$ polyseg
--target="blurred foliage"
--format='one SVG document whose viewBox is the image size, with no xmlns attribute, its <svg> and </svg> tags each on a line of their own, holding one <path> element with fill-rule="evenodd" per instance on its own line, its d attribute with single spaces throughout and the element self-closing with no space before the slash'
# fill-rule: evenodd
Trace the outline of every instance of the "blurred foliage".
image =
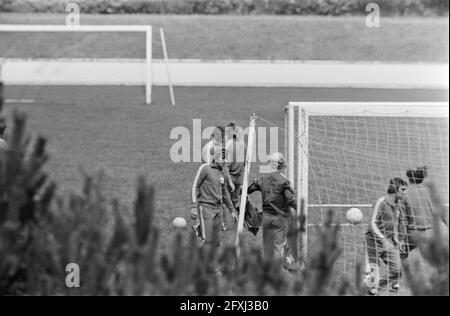
<svg viewBox="0 0 450 316">
<path fill-rule="evenodd" d="M 369 0 L 77 0 L 0 0 L 0 12 L 24 12 L 65 13 L 67 3 L 74 2 L 79 4 L 82 13 L 119 14 L 129 13 L 170 14 L 267 14 L 290 15 L 361 15 L 366 14 L 365 9 L 367 4 L 371 2 L 377 3 L 380 7 L 382 15 L 448 15 L 449 0 L 379 0 L 375 1 Z"/>
<path fill-rule="evenodd" d="M 421 271 L 420 266 L 418 262 L 413 262 L 404 266 L 405 271 L 411 291 L 414 295 L 427 296 L 433 296 L 437 295 L 444 296 L 449 296 L 449 241 L 448 218 L 448 209 L 444 204 L 438 193 L 437 183 L 426 179 L 423 184 L 429 189 L 434 212 L 433 230 L 435 234 L 422 240 L 419 246 L 420 251 L 422 255 L 432 269 L 426 274 Z M 443 224 L 442 219 L 446 222 L 446 225 Z"/>
<path fill-rule="evenodd" d="M 259 248 L 248 248 L 243 245 L 240 258 L 236 258 L 234 247 L 210 248 L 200 245 L 195 235 L 186 231 L 175 232 L 171 247 L 162 251 L 157 251 L 160 234 L 154 223 L 155 205 L 155 191 L 143 178 L 138 178 L 135 201 L 130 216 L 124 217 L 128 210 L 116 200 L 107 198 L 102 191 L 102 175 L 92 176 L 85 175 L 81 193 L 58 196 L 55 183 L 49 179 L 43 168 L 48 158 L 45 139 L 41 137 L 34 139 L 28 138 L 25 131 L 26 116 L 15 112 L 7 151 L 0 152 L 0 295 L 360 295 L 364 294 L 361 280 L 362 270 L 358 267 L 355 272 L 357 277 L 354 281 L 333 278 L 333 268 L 342 251 L 338 243 L 339 226 L 334 224 L 330 211 L 303 271 L 291 273 L 281 268 L 281 264 L 270 258 L 265 258 Z M 410 284 L 431 283 L 426 289 L 417 285 L 416 294 L 445 294 L 444 286 L 446 281 L 448 295 L 448 242 L 446 250 L 439 235 L 428 246 L 427 257 L 437 271 L 430 279 L 410 273 Z M 80 288 L 70 288 L 66 286 L 66 265 L 76 263 L 80 268 Z M 301 226 L 298 231 L 290 230 L 291 235 L 305 229 Z M 298 220 L 299 225 L 304 226 L 305 220 Z M 443 252 L 447 258 L 440 257 Z"/>
</svg>

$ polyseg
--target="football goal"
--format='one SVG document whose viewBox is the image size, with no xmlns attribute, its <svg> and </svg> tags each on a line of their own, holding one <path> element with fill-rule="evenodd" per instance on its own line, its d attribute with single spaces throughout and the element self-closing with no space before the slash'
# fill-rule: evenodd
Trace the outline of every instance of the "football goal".
<svg viewBox="0 0 450 316">
<path fill-rule="evenodd" d="M 144 25 L 79 25 L 75 26 L 59 25 L 12 25 L 0 24 L 0 32 L 17 33 L 34 33 L 38 32 L 40 33 L 69 32 L 74 33 L 78 32 L 101 33 L 134 33 L 136 32 L 145 34 L 145 66 L 142 70 L 145 83 L 145 104 L 151 104 L 152 100 L 152 27 Z"/>
<path fill-rule="evenodd" d="M 334 220 L 341 225 L 340 242 L 343 252 L 335 268 L 348 277 L 354 277 L 356 264 L 365 264 L 365 251 L 364 234 L 369 223 L 373 205 L 378 199 L 386 194 L 389 180 L 395 177 L 406 178 L 406 170 L 426 165 L 430 174 L 437 183 L 442 197 L 448 200 L 449 186 L 449 138 L 448 103 L 424 102 L 416 103 L 402 102 L 291 102 L 285 107 L 284 120 L 286 132 L 285 140 L 285 153 L 288 163 L 288 177 L 295 186 L 298 193 L 297 213 L 307 216 L 308 229 L 302 236 L 302 255 L 306 256 L 313 251 L 312 246 L 317 233 L 324 221 L 328 210 L 334 211 Z M 353 207 L 360 208 L 364 215 L 363 223 L 356 225 L 347 223 L 345 214 L 348 209 Z"/>
</svg>

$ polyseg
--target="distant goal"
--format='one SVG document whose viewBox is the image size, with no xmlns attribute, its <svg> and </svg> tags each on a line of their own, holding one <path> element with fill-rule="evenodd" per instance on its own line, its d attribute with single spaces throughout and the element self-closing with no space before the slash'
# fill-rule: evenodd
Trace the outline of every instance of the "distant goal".
<svg viewBox="0 0 450 316">
<path fill-rule="evenodd" d="M 343 252 L 336 268 L 337 274 L 353 278 L 356 264 L 364 264 L 364 233 L 370 218 L 372 206 L 378 198 L 386 194 L 387 185 L 390 178 L 397 177 L 405 178 L 406 169 L 427 165 L 431 175 L 438 183 L 443 198 L 448 200 L 449 186 L 449 104 L 444 102 L 291 102 L 285 108 L 284 116 L 285 132 L 285 153 L 288 163 L 288 176 L 298 192 L 298 214 L 304 214 L 307 218 L 308 228 L 306 233 L 301 236 L 303 246 L 300 250 L 305 257 L 311 250 L 317 231 L 323 223 L 328 210 L 333 210 L 335 221 L 341 224 L 340 242 Z M 360 225 L 351 225 L 346 222 L 345 213 L 350 207 L 358 207 L 364 212 L 364 223 Z"/>
<path fill-rule="evenodd" d="M 77 25 L 73 26 L 69 25 L 26 25 L 4 24 L 0 24 L 0 32 L 15 33 L 51 33 L 55 32 L 62 33 L 60 32 L 82 33 L 98 33 L 141 33 L 145 34 L 145 66 L 142 68 L 143 76 L 145 83 L 145 104 L 151 104 L 152 100 L 152 83 L 153 79 L 152 72 L 152 26 L 148 25 Z M 1 71 L 2 61 L 7 61 L 7 58 L 3 58 L 0 55 L 0 80 L 1 78 Z"/>
</svg>

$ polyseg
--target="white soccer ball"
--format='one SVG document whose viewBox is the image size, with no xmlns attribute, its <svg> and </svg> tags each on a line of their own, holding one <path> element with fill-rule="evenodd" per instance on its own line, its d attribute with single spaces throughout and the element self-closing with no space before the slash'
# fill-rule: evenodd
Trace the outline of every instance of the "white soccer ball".
<svg viewBox="0 0 450 316">
<path fill-rule="evenodd" d="M 187 225 L 187 224 L 186 220 L 182 217 L 176 217 L 172 222 L 173 227 L 179 229 L 185 228 Z"/>
<path fill-rule="evenodd" d="M 347 211 L 346 216 L 348 221 L 352 224 L 360 224 L 363 220 L 363 216 L 362 211 L 358 208 L 351 208 Z"/>
</svg>

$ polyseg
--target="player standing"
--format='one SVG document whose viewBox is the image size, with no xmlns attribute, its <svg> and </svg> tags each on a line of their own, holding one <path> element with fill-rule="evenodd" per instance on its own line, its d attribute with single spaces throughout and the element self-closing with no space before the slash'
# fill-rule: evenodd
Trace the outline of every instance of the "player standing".
<svg viewBox="0 0 450 316">
<path fill-rule="evenodd" d="M 272 256 L 279 261 L 284 260 L 287 241 L 288 218 L 290 215 L 290 208 L 296 208 L 295 196 L 295 192 L 288 179 L 282 172 L 285 169 L 286 165 L 283 155 L 280 153 L 274 153 L 270 155 L 270 172 L 259 176 L 248 188 L 248 195 L 256 191 L 260 191 L 262 195 L 262 200 L 263 214 L 262 218 L 263 240 L 264 255 L 270 258 Z"/>
<path fill-rule="evenodd" d="M 401 243 L 400 239 L 404 234 L 404 215 L 399 204 L 403 193 L 406 189 L 407 185 L 406 181 L 400 178 L 390 179 L 387 195 L 378 199 L 375 204 L 369 228 L 365 234 L 366 248 L 366 283 L 370 295 L 376 295 L 380 284 L 379 277 L 379 260 L 383 261 L 388 268 L 389 272 L 387 283 L 390 284 L 391 290 L 397 291 L 400 287 L 399 282 L 401 276 L 400 249 Z"/>
<path fill-rule="evenodd" d="M 226 159 L 226 139 L 225 128 L 221 126 L 217 126 L 214 130 L 212 135 L 212 139 L 203 147 L 202 152 L 202 160 L 204 163 L 208 163 L 212 162 L 216 154 L 222 154 L 222 161 Z M 229 173 L 227 163 L 221 167 L 221 169 L 223 174 L 230 194 L 235 190 L 235 187 Z M 222 218 L 222 230 L 227 230 L 225 220 L 226 213 L 224 211 Z M 228 209 L 229 212 L 232 212 L 232 209 Z M 226 206 L 223 210 L 225 211 Z"/>
<path fill-rule="evenodd" d="M 211 163 L 203 164 L 199 169 L 193 185 L 192 194 L 192 200 L 193 206 L 191 210 L 191 214 L 196 212 L 199 220 L 199 233 L 201 238 L 204 243 L 218 247 L 220 246 L 221 236 L 219 232 L 213 234 L 214 230 L 221 226 L 224 206 L 228 208 L 234 221 L 237 221 L 237 214 L 232 202 L 226 186 L 225 178 L 222 171 L 224 163 L 222 157 L 222 153 L 216 151 Z"/>
<path fill-rule="evenodd" d="M 245 166 L 245 161 L 246 147 L 244 139 L 244 132 L 242 128 L 234 122 L 230 122 L 225 128 L 226 138 L 226 170 L 227 170 L 233 185 L 228 187 L 234 207 L 238 210 L 240 201 L 240 189 L 243 183 L 243 179 Z"/>
<path fill-rule="evenodd" d="M 406 219 L 406 238 L 402 258 L 406 259 L 411 251 L 415 249 L 421 240 L 426 240 L 432 238 L 433 232 L 433 226 L 434 216 L 438 216 L 440 219 L 440 231 L 448 238 L 448 223 L 445 213 L 435 206 L 431 197 L 429 188 L 423 184 L 427 176 L 427 167 L 421 167 L 414 170 L 408 170 L 406 173 L 410 185 L 405 195 L 404 204 Z"/>
</svg>

